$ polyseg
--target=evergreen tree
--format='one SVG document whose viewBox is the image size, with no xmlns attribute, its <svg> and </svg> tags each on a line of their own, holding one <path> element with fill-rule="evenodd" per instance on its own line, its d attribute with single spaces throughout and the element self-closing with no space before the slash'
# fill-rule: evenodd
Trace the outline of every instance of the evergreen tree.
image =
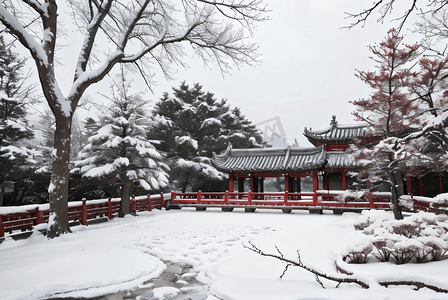
<svg viewBox="0 0 448 300">
<path fill-rule="evenodd" d="M 99 128 L 88 140 L 88 144 L 84 147 L 80 154 L 81 160 L 75 163 L 81 173 L 86 177 L 97 178 L 109 183 L 121 185 L 121 196 L 120 217 L 130 213 L 130 194 L 135 183 L 146 190 L 159 190 L 168 183 L 167 167 L 162 161 L 163 157 L 155 148 L 151 142 L 146 139 L 146 133 L 150 124 L 150 119 L 147 115 L 147 102 L 138 94 L 130 94 L 130 83 L 122 77 L 122 83 L 113 83 L 111 101 L 111 105 L 101 118 L 98 125 L 92 119 L 88 119 L 85 124 L 92 130 Z"/>
<path fill-rule="evenodd" d="M 23 78 L 21 77 L 24 60 L 19 59 L 16 54 L 11 51 L 6 45 L 2 36 L 0 36 L 0 207 L 4 203 L 4 183 L 6 176 L 15 168 L 17 176 L 23 170 L 28 170 L 23 165 L 29 160 L 33 161 L 32 157 L 36 153 L 28 148 L 24 141 L 33 137 L 33 133 L 30 129 L 26 118 L 27 113 L 24 107 L 24 98 L 28 97 L 32 90 L 32 86 L 25 87 Z"/>
<path fill-rule="evenodd" d="M 167 92 L 155 105 L 153 116 L 155 123 L 150 129 L 148 138 L 162 141 L 160 149 L 167 153 L 170 169 L 171 188 L 183 191 L 204 188 L 203 183 L 208 180 L 224 179 L 224 175 L 214 168 L 212 162 L 213 153 L 224 151 L 230 142 L 237 148 L 259 147 L 262 140 L 261 134 L 257 130 L 255 126 L 243 116 L 238 108 L 231 109 L 225 100 L 217 101 L 212 93 L 203 91 L 201 85 L 195 84 L 191 88 L 183 81 L 179 88 L 173 88 L 173 98 Z"/>
</svg>

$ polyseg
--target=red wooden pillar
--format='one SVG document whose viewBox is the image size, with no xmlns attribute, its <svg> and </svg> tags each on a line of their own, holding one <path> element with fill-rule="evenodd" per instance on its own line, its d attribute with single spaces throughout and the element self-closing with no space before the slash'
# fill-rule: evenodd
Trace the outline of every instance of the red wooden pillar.
<svg viewBox="0 0 448 300">
<path fill-rule="evenodd" d="M 234 176 L 232 172 L 230 173 L 229 174 L 229 190 L 230 192 L 234 192 Z"/>
<path fill-rule="evenodd" d="M 374 208 L 373 196 L 371 191 L 368 192 L 369 198 L 369 206 L 370 208 Z"/>
<path fill-rule="evenodd" d="M 39 210 L 38 206 L 36 209 L 36 218 L 35 223 L 36 225 L 44 223 L 44 219 L 43 212 L 42 210 Z"/>
<path fill-rule="evenodd" d="M 285 192 L 289 192 L 290 179 L 288 178 L 290 178 L 288 174 L 286 174 L 284 179 L 285 183 Z"/>
<path fill-rule="evenodd" d="M 342 181 L 342 190 L 345 191 L 346 191 L 346 174 L 345 170 L 342 170 L 342 175 L 341 173 Z"/>
<path fill-rule="evenodd" d="M 254 189 L 254 183 L 255 185 L 254 180 L 254 176 L 252 175 L 250 175 L 250 191 L 252 191 L 253 193 Z"/>
<path fill-rule="evenodd" d="M 148 211 L 152 211 L 152 201 L 150 196 L 148 193 L 147 197 L 147 201 Z"/>
<path fill-rule="evenodd" d="M 3 217 L 1 214 L 0 217 L 0 237 L 4 237 L 4 232 L 5 234 L 4 229 L 3 221 Z"/>
<path fill-rule="evenodd" d="M 130 200 L 130 208 L 131 214 L 137 215 L 136 214 L 136 203 L 135 196 L 133 195 Z"/>
<path fill-rule="evenodd" d="M 165 205 L 164 195 L 162 192 L 160 195 L 160 200 L 161 198 L 160 203 L 160 209 L 161 209 L 166 206 Z"/>
<path fill-rule="evenodd" d="M 407 193 L 408 195 L 412 195 L 412 180 L 411 176 L 407 176 L 406 185 Z"/>
<path fill-rule="evenodd" d="M 317 205 L 317 201 L 318 199 L 317 195 L 318 183 L 318 176 L 317 171 L 313 171 L 313 201 L 313 205 Z"/>
<path fill-rule="evenodd" d="M 87 211 L 86 198 L 83 198 L 82 201 L 82 207 L 81 220 L 81 224 L 83 225 L 87 225 Z"/>
<path fill-rule="evenodd" d="M 112 219 L 112 207 L 111 198 L 109 198 L 108 201 L 108 218 L 109 220 Z"/>
</svg>

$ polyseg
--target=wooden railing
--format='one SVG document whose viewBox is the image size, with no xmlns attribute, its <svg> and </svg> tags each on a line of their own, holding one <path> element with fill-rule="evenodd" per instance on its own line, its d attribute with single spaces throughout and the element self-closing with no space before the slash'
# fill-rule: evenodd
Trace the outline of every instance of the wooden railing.
<svg viewBox="0 0 448 300">
<path fill-rule="evenodd" d="M 32 230 L 35 225 L 48 222 L 49 214 L 49 205 L 42 205 L 19 207 L 10 207 L 0 208 L 0 237 L 2 237 L 7 233 L 11 233 L 15 231 L 21 231 Z M 83 225 L 87 225 L 89 220 L 104 217 L 111 219 L 117 215 L 120 207 L 120 199 L 111 199 L 93 200 L 88 201 L 85 199 L 75 202 L 69 202 L 68 207 L 68 214 L 69 222 L 73 222 L 77 221 Z M 131 214 L 135 214 L 140 211 L 156 209 L 160 209 L 165 206 L 164 199 L 164 194 L 158 195 L 151 195 L 136 197 L 133 196 L 130 200 L 131 208 Z"/>
<path fill-rule="evenodd" d="M 235 207 L 242 206 L 265 208 L 310 208 L 314 207 L 329 208 L 367 208 L 389 209 L 390 198 L 390 194 L 386 193 L 381 193 L 369 192 L 360 201 L 342 202 L 334 198 L 342 192 L 321 190 L 314 192 L 303 192 L 299 193 L 279 192 L 265 192 L 261 193 L 247 192 L 204 192 L 200 191 L 196 192 L 185 193 L 171 192 L 170 207 L 183 206 L 231 206 Z"/>
</svg>

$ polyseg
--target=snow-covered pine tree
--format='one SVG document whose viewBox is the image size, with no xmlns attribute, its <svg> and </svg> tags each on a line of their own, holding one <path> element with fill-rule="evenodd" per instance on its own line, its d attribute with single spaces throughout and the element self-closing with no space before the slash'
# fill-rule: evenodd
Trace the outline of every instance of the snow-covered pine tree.
<svg viewBox="0 0 448 300">
<path fill-rule="evenodd" d="M 79 171 L 85 176 L 99 179 L 106 182 L 121 185 L 121 203 L 119 216 L 123 216 L 130 213 L 130 198 L 134 183 L 148 191 L 153 190 L 159 190 L 168 184 L 168 167 L 164 164 L 162 155 L 146 137 L 146 133 L 150 125 L 150 118 L 147 114 L 148 108 L 148 102 L 143 99 L 140 94 L 130 94 L 130 83 L 123 78 L 121 83 L 113 83 L 111 100 L 111 104 L 100 118 L 98 131 L 88 139 L 88 143 L 79 154 L 81 160 L 74 163 L 77 168 L 74 172 Z M 89 119 L 87 123 L 92 130 L 97 126 Z"/>
<path fill-rule="evenodd" d="M 412 96 L 416 98 L 418 102 L 419 117 L 421 126 L 418 130 L 406 137 L 407 143 L 414 143 L 419 149 L 422 156 L 407 162 L 407 167 L 411 173 L 420 174 L 430 171 L 442 172 L 446 170 L 448 166 L 447 160 L 448 146 L 448 132 L 447 134 L 448 123 L 448 57 L 441 57 L 435 56 L 430 58 L 426 56 L 420 59 L 417 66 L 418 70 L 408 86 Z"/>
<path fill-rule="evenodd" d="M 25 61 L 17 56 L 6 44 L 2 36 L 0 36 L 0 206 L 2 206 L 4 201 L 4 184 L 5 178 L 14 168 L 16 176 L 29 168 L 21 168 L 28 162 L 32 162 L 35 152 L 30 149 L 24 141 L 33 137 L 33 131 L 28 127 L 27 114 L 25 107 L 26 99 L 32 91 L 32 86 L 25 85 L 22 71 Z"/>
<path fill-rule="evenodd" d="M 226 149 L 230 142 L 237 148 L 259 147 L 262 140 L 261 135 L 253 124 L 243 116 L 238 108 L 231 109 L 225 100 L 217 101 L 212 93 L 203 91 L 201 85 L 195 84 L 191 88 L 183 81 L 179 88 L 174 88 L 172 97 L 167 93 L 156 103 L 153 112 L 154 125 L 148 133 L 148 138 L 163 141 L 159 148 L 167 153 L 172 189 L 181 191 L 203 189 L 207 189 L 205 182 L 224 178 L 223 174 L 216 170 L 212 163 L 213 152 L 218 153 Z"/>
<path fill-rule="evenodd" d="M 377 63 L 378 71 L 372 72 L 358 71 L 357 77 L 375 91 L 369 98 L 350 101 L 357 108 L 352 114 L 359 120 L 371 125 L 365 130 L 364 137 L 352 147 L 355 157 L 363 168 L 359 176 L 373 183 L 388 183 L 392 195 L 391 201 L 395 218 L 400 219 L 404 218 L 398 205 L 399 189 L 402 184 L 401 173 L 408 159 L 419 151 L 410 143 L 406 143 L 401 139 L 416 129 L 419 122 L 418 116 L 417 103 L 411 96 L 407 89 L 410 80 L 414 75 L 407 65 L 414 60 L 418 54 L 419 45 L 402 45 L 403 38 L 396 29 L 391 29 L 386 38 L 381 44 L 368 47 L 375 57 L 371 58 Z"/>
</svg>

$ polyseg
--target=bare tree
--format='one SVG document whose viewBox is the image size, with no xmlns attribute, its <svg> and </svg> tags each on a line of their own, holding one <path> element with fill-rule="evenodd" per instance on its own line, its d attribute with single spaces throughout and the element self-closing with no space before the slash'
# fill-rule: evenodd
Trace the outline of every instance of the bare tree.
<svg viewBox="0 0 448 300">
<path fill-rule="evenodd" d="M 443 0 L 435 0 L 425 1 L 412 0 L 407 2 L 404 10 L 395 13 L 394 8 L 402 1 L 394 0 L 375 0 L 372 4 L 360 12 L 353 13 L 345 12 L 348 18 L 354 19 L 347 28 L 351 28 L 358 25 L 364 25 L 368 18 L 372 18 L 375 13 L 378 13 L 377 22 L 384 22 L 387 16 L 392 16 L 395 21 L 399 21 L 398 31 L 400 31 L 404 25 L 413 14 L 417 14 L 420 16 L 426 16 L 435 14 L 440 10 L 447 6 L 448 2 Z M 421 7 L 417 6 L 422 3 Z"/>
<path fill-rule="evenodd" d="M 185 66 L 182 44 L 187 44 L 207 63 L 216 63 L 222 72 L 228 72 L 234 64 L 251 64 L 257 62 L 257 45 L 246 40 L 258 21 L 266 20 L 266 7 L 261 0 L 184 0 L 175 2 L 167 0 L 73 0 L 67 1 L 74 21 L 84 38 L 78 57 L 73 56 L 76 62 L 71 89 L 66 96 L 62 94 L 55 71 L 57 42 L 64 21 L 69 17 L 58 10 L 58 4 L 62 5 L 62 1 L 52 0 L 4 0 L 0 5 L 0 21 L 6 28 L 6 32 L 14 36 L 30 53 L 35 62 L 44 95 L 55 117 L 56 122 L 54 158 L 50 188 L 50 217 L 48 235 L 51 239 L 69 231 L 67 206 L 68 192 L 70 140 L 72 118 L 81 97 L 89 86 L 100 81 L 118 64 L 127 64 L 142 75 L 148 85 L 150 85 L 155 66 L 159 67 L 168 78 L 173 64 Z"/>
</svg>

